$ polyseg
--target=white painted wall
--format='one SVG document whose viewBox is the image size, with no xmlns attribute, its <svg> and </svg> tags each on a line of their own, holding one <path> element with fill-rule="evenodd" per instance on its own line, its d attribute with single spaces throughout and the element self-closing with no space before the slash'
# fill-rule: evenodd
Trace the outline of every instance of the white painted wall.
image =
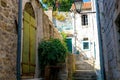
<svg viewBox="0 0 120 80">
<path fill-rule="evenodd" d="M 94 58 L 95 60 L 95 69 L 99 71 L 100 71 L 100 57 L 99 48 L 98 33 L 97 23 L 96 14 L 96 9 L 95 0 L 91 0 L 93 7 L 92 5 L 92 10 L 90 11 L 83 11 L 79 14 L 76 13 L 75 16 L 75 23 L 76 25 L 74 25 L 74 17 L 72 17 L 73 19 L 72 18 L 73 22 L 72 20 L 73 23 L 72 23 L 74 27 L 76 26 L 77 34 L 77 47 L 81 48 L 80 51 L 83 55 L 87 56 L 89 59 Z M 83 38 L 86 38 L 84 37 L 88 37 L 88 38 L 90 42 L 90 50 L 85 51 L 83 50 L 82 49 L 82 44 Z M 87 14 L 88 16 L 88 24 L 87 26 L 83 26 L 81 20 L 81 15 L 83 14 Z M 97 71 L 98 79 L 99 80 L 100 80 L 100 78 L 101 74 L 98 72 Z M 74 16 L 74 13 L 72 13 L 72 16 Z"/>
<path fill-rule="evenodd" d="M 71 20 L 72 24 L 68 27 L 72 26 L 73 27 L 69 30 L 64 30 L 63 28 L 63 30 L 72 34 L 73 34 L 73 36 L 69 38 L 72 38 L 72 47 L 73 45 L 72 49 L 72 53 L 75 53 L 75 47 L 74 49 L 75 43 L 75 38 L 74 31 L 76 26 L 77 36 L 76 44 L 78 51 L 79 49 L 79 52 L 85 56 L 90 59 L 94 59 L 95 61 L 95 66 L 96 70 L 100 71 L 100 59 L 99 48 L 98 33 L 97 23 L 96 14 L 96 9 L 95 0 L 91 0 L 92 10 L 81 11 L 81 13 L 80 14 L 76 13 L 75 12 L 75 16 L 74 18 L 74 13 L 70 12 L 72 13 L 67 13 L 71 16 L 68 18 L 72 17 L 70 18 L 72 19 L 68 19 Z M 83 38 L 88 38 L 90 42 L 90 50 L 87 50 L 85 51 L 81 48 L 83 47 L 82 44 Z M 88 16 L 88 24 L 87 26 L 83 26 L 81 22 L 81 15 L 83 14 L 87 14 Z M 64 23 L 67 23 L 63 21 L 64 22 L 61 22 L 57 20 L 55 20 L 56 24 L 55 24 L 58 28 L 62 26 L 62 25 L 66 26 L 64 25 L 69 25 Z M 99 77 L 100 75 L 99 71 L 98 73 L 97 73 Z M 63 13 L 63 14 L 66 12 L 60 12 L 58 13 Z M 67 19 L 66 21 L 69 22 Z"/>
</svg>

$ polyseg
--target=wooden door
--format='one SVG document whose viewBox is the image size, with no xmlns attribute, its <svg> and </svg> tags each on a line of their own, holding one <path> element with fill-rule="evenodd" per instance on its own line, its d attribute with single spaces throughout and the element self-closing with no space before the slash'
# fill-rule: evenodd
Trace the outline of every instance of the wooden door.
<svg viewBox="0 0 120 80">
<path fill-rule="evenodd" d="M 24 12 L 24 16 L 23 27 L 23 44 L 22 59 L 22 75 L 28 75 L 29 76 L 34 75 L 35 71 L 35 60 L 36 46 L 36 30 L 35 23 L 35 19 L 26 12 Z"/>
</svg>

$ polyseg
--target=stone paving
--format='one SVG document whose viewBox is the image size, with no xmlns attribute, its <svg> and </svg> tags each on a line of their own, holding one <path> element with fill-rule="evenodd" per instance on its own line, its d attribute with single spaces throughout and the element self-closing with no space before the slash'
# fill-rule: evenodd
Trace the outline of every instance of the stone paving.
<svg viewBox="0 0 120 80">
<path fill-rule="evenodd" d="M 76 69 L 74 74 L 73 75 L 73 79 L 76 80 L 97 80 L 97 78 L 94 68 L 94 60 L 92 59 L 87 59 L 82 57 L 84 56 L 81 56 L 78 54 L 74 56 L 78 57 L 76 59 L 75 69 Z"/>
</svg>

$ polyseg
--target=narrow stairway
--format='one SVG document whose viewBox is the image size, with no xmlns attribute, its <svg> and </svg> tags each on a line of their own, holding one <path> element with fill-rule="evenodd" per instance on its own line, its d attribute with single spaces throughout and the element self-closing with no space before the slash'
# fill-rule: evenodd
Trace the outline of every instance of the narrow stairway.
<svg viewBox="0 0 120 80">
<path fill-rule="evenodd" d="M 20 79 L 23 80 L 44 80 L 41 78 L 35 78 L 33 79 Z"/>
<path fill-rule="evenodd" d="M 75 69 L 76 69 L 73 75 L 73 80 L 97 80 L 97 78 L 94 68 L 94 60 L 92 59 L 85 59 L 81 56 L 79 55 L 75 55 L 76 59 L 75 64 Z"/>
<path fill-rule="evenodd" d="M 96 77 L 96 73 L 92 70 L 76 70 L 74 74 L 73 75 L 73 80 L 97 80 Z"/>
</svg>

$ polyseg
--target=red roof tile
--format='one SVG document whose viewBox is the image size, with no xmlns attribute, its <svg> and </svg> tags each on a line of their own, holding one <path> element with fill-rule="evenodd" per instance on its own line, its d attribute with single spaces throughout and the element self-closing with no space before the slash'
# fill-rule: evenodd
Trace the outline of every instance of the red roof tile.
<svg viewBox="0 0 120 80">
<path fill-rule="evenodd" d="M 89 10 L 93 7 L 91 7 L 91 2 L 84 2 L 82 6 L 82 10 Z M 72 3 L 71 10 L 74 10 L 75 9 L 75 5 L 73 4 Z"/>
</svg>

